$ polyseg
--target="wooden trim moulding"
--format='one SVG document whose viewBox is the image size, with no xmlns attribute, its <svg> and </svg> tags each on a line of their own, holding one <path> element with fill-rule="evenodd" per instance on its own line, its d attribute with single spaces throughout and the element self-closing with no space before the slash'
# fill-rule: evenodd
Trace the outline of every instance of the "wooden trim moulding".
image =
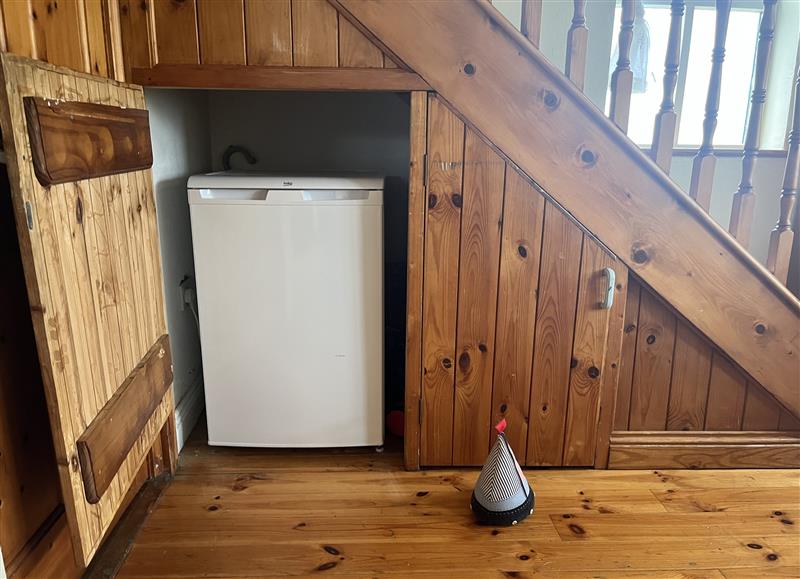
<svg viewBox="0 0 800 579">
<path fill-rule="evenodd" d="M 328 0 L 370 32 L 421 76 L 436 92 L 490 140 L 646 282 L 795 415 L 800 414 L 800 401 L 795 380 L 800 349 L 800 302 L 773 275 L 669 179 L 667 175 L 628 138 L 488 2 L 480 0 L 464 1 L 456 12 L 446 3 L 411 0 L 396 3 L 392 0 Z"/>
<path fill-rule="evenodd" d="M 628 431 L 613 433 L 611 438 L 609 469 L 694 468 L 800 468 L 800 432 L 734 431 L 699 431 L 693 432 Z"/>
<path fill-rule="evenodd" d="M 129 375 L 114 395 L 102 409 L 77 441 L 77 447 L 86 498 L 89 503 L 97 503 L 112 481 L 155 410 L 161 402 L 173 379 L 169 338 L 163 334 L 151 347 L 144 357 Z"/>
<path fill-rule="evenodd" d="M 132 81 L 143 86 L 181 88 L 238 89 L 278 90 L 285 91 L 426 91 L 431 87 L 416 74 L 400 68 L 343 68 L 259 66 L 247 65 L 157 65 L 151 68 L 133 68 Z"/>
</svg>

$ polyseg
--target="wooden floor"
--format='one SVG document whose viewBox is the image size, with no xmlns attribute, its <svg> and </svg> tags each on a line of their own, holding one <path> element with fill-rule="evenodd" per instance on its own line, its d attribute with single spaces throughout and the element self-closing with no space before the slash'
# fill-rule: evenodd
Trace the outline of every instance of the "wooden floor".
<svg viewBox="0 0 800 579">
<path fill-rule="evenodd" d="M 477 470 L 438 470 L 404 473 L 398 452 L 349 451 L 345 452 L 233 450 L 206 447 L 199 433 L 182 452 L 180 470 L 140 533 L 119 577 L 266 577 L 286 575 L 493 577 L 727 577 L 800 576 L 800 472 L 787 470 L 649 471 L 533 470 L 526 472 L 538 496 L 534 517 L 511 529 L 475 525 L 468 505 Z"/>
</svg>

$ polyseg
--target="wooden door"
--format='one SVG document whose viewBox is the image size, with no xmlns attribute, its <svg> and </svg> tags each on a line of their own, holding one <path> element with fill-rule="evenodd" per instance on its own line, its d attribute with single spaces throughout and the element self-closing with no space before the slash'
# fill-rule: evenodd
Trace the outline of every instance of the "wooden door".
<svg viewBox="0 0 800 579">
<path fill-rule="evenodd" d="M 142 89 L 3 53 L 0 95 L 0 118 L 21 253 L 67 518 L 78 563 L 88 564 L 110 526 L 146 455 L 172 414 L 171 367 L 165 320 L 156 218 L 148 156 L 151 145 Z"/>
<path fill-rule="evenodd" d="M 610 431 L 628 270 L 531 183 L 434 95 L 430 95 L 427 108 L 427 139 L 424 145 L 427 158 L 421 324 L 420 465 L 481 465 L 493 440 L 492 425 L 504 418 L 508 420 L 507 437 L 520 462 L 532 466 L 594 466 L 596 454 L 604 465 Z M 615 271 L 613 308 L 601 305 L 610 281 L 607 268 Z"/>
</svg>

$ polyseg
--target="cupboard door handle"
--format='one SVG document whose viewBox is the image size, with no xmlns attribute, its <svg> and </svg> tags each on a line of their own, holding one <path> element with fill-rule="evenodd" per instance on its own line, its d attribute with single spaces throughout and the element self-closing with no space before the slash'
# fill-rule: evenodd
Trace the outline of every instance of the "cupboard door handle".
<svg viewBox="0 0 800 579">
<path fill-rule="evenodd" d="M 603 271 L 603 276 L 606 280 L 607 284 L 604 293 L 603 299 L 601 303 L 601 309 L 611 309 L 614 299 L 614 293 L 616 278 L 615 270 L 610 267 L 606 267 Z"/>
</svg>

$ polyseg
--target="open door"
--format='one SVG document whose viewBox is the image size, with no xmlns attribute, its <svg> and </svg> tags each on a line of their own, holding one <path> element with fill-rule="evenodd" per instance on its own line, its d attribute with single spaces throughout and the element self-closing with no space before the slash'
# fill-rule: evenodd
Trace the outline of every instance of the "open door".
<svg viewBox="0 0 800 579">
<path fill-rule="evenodd" d="M 68 522 L 78 562 L 87 565 L 113 521 L 138 471 L 173 410 L 171 358 L 166 330 L 157 227 L 152 186 L 149 128 L 142 89 L 5 53 L 1 54 L 0 118 L 21 252 Z"/>
</svg>

